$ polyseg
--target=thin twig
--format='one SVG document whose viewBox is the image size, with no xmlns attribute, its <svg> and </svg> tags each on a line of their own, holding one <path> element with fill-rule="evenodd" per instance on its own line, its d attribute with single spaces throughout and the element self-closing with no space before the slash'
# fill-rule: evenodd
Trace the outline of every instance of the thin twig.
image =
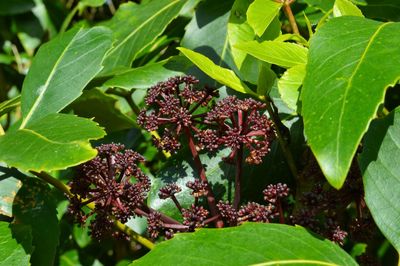
<svg viewBox="0 0 400 266">
<path fill-rule="evenodd" d="M 293 33 L 300 35 L 300 33 L 294 16 L 290 6 L 294 1 L 292 0 L 286 0 L 283 5 L 283 9 L 285 14 L 288 19 L 292 29 Z"/>
<path fill-rule="evenodd" d="M 137 233 L 124 224 L 123 224 L 117 220 L 115 222 L 115 226 L 120 230 L 128 235 L 131 239 L 136 241 L 149 249 L 153 249 L 155 244 L 151 242 L 151 241 Z M 57 188 L 59 190 L 65 193 L 68 197 L 71 197 L 76 196 L 70 191 L 70 187 L 53 177 L 49 174 L 45 172 L 41 172 L 29 171 L 33 174 L 38 177 Z M 92 202 L 86 205 L 86 206 L 92 210 L 96 209 L 95 208 L 95 204 Z M 87 201 L 87 199 L 80 199 L 83 201 Z"/>
<path fill-rule="evenodd" d="M 242 171 L 243 151 L 243 145 L 241 144 L 239 149 L 237 151 L 236 164 L 235 183 L 235 188 L 234 201 L 233 206 L 235 210 L 238 210 L 240 202 L 241 192 L 241 179 Z"/>
</svg>

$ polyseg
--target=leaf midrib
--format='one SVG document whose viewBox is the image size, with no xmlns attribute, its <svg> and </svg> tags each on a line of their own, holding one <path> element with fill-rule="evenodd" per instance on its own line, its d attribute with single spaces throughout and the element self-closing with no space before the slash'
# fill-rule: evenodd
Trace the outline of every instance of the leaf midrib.
<svg viewBox="0 0 400 266">
<path fill-rule="evenodd" d="M 354 78 L 363 62 L 370 47 L 373 42 L 384 27 L 391 24 L 393 22 L 388 22 L 390 23 L 385 23 L 379 26 L 370 39 L 355 69 L 349 79 L 346 87 L 340 112 L 338 123 L 338 129 L 336 139 L 336 169 L 339 169 L 339 151 L 340 153 L 339 145 L 342 134 L 342 124 L 343 114 L 345 109 L 348 93 L 351 86 Z M 356 148 L 357 147 L 353 148 L 353 153 Z M 357 143 L 360 141 L 359 139 Z"/>
<path fill-rule="evenodd" d="M 73 37 L 66 47 L 65 47 L 60 56 L 56 61 L 53 68 L 52 69 L 49 76 L 46 81 L 44 85 L 42 86 L 41 91 L 39 95 L 36 99 L 34 103 L 26 116 L 21 124 L 20 129 L 23 129 L 32 116 L 34 112 L 37 108 L 39 104 L 42 100 L 47 90 L 51 80 L 52 80 L 56 72 L 56 70 L 63 59 L 67 51 L 75 41 L 77 37 L 82 30 L 83 29 L 79 29 L 79 30 Z"/>
</svg>

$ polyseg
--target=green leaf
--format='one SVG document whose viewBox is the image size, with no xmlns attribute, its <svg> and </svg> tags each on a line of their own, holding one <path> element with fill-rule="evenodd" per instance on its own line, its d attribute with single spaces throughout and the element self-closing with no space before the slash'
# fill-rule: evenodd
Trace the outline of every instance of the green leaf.
<svg viewBox="0 0 400 266">
<path fill-rule="evenodd" d="M 0 15 L 13 15 L 17 14 L 24 13 L 32 9 L 35 5 L 34 1 L 32 0 L 14 0 L 10 1 L 4 0 L 0 0 Z"/>
<path fill-rule="evenodd" d="M 57 218 L 56 205 L 50 189 L 47 184 L 36 178 L 24 177 L 20 179 L 23 184 L 16 196 L 13 207 L 13 216 L 15 217 L 11 227 L 16 238 L 19 242 L 26 245 L 25 250 L 30 247 L 26 242 L 26 229 L 30 227 L 32 234 L 32 241 L 33 251 L 31 255 L 31 261 L 32 265 L 54 265 L 54 260 L 59 240 L 59 223 Z"/>
<path fill-rule="evenodd" d="M 181 187 L 182 191 L 175 195 L 182 206 L 182 207 L 187 208 L 194 202 L 194 198 L 190 193 L 192 190 L 185 186 L 188 181 L 194 181 L 195 178 L 199 178 L 196 166 L 189 155 L 187 157 L 177 158 L 169 165 L 157 173 L 157 177 L 152 180 L 152 187 L 149 195 L 148 202 L 149 206 L 166 214 L 178 219 L 182 216 L 170 199 L 160 199 L 158 195 L 159 189 L 169 183 L 175 183 Z M 234 166 L 221 162 L 221 158 L 229 155 L 230 151 L 229 149 L 224 149 L 211 156 L 207 154 L 201 154 L 200 158 L 203 164 L 206 165 L 206 175 L 213 188 L 216 198 L 227 200 L 228 180 L 224 177 L 230 174 L 230 175 L 234 176 Z"/>
<path fill-rule="evenodd" d="M 147 89 L 159 82 L 166 80 L 170 77 L 180 75 L 184 75 L 184 71 L 188 69 L 191 65 L 190 61 L 189 61 L 184 57 L 178 56 L 174 56 L 160 62 L 150 64 L 140 67 L 127 70 L 117 74 L 112 78 L 106 81 L 103 85 L 104 87 L 117 88 L 121 88 L 126 90 L 137 89 Z"/>
<path fill-rule="evenodd" d="M 386 117 L 372 122 L 370 127 L 365 137 L 363 149 L 359 162 L 363 173 L 363 177 L 365 192 L 365 199 L 375 221 L 381 231 L 399 252 L 400 250 L 400 204 L 398 196 L 400 189 L 400 166 L 395 158 L 399 158 L 400 154 L 400 108 L 397 108 Z"/>
<path fill-rule="evenodd" d="M 75 248 L 64 253 L 60 256 L 60 266 L 79 266 L 83 265 L 80 263 L 79 257 L 79 254 L 77 250 Z"/>
<path fill-rule="evenodd" d="M 111 45 L 111 32 L 107 29 L 103 27 L 94 27 L 89 29 L 75 29 L 63 34 L 44 45 L 40 48 L 33 61 L 29 72 L 24 82 L 22 90 L 21 103 L 23 118 L 24 118 L 20 128 L 25 128 L 31 123 L 50 114 L 58 112 L 64 108 L 81 94 L 83 89 L 89 82 L 101 69 L 101 64 L 103 57 Z"/>
<path fill-rule="evenodd" d="M 136 125 L 135 121 L 121 112 L 117 106 L 118 98 L 111 95 L 105 93 L 98 89 L 92 89 L 86 91 L 75 101 L 70 105 L 70 108 L 73 109 L 74 113 L 81 117 L 91 118 L 95 121 L 101 126 L 105 128 L 107 132 L 111 132 L 118 131 L 131 128 Z"/>
<path fill-rule="evenodd" d="M 354 4 L 349 0 L 336 0 L 333 9 L 333 14 L 335 17 L 344 16 L 355 16 L 364 17 L 360 9 Z"/>
<path fill-rule="evenodd" d="M 11 111 L 20 105 L 21 97 L 19 96 L 17 96 L 9 100 L 5 101 L 1 103 L 0 104 L 0 117 L 5 114 Z"/>
<path fill-rule="evenodd" d="M 80 0 L 78 4 L 78 8 L 80 11 L 81 13 L 87 7 L 99 7 L 103 5 L 106 1 L 107 0 Z"/>
<path fill-rule="evenodd" d="M 249 24 L 254 30 L 259 37 L 264 33 L 268 26 L 272 21 L 279 13 L 279 11 L 283 4 L 279 2 L 272 0 L 255 0 L 252 4 L 251 3 L 247 12 L 247 20 Z"/>
<path fill-rule="evenodd" d="M 335 0 L 303 0 L 309 5 L 315 7 L 325 12 L 327 12 L 332 9 L 334 4 Z"/>
<path fill-rule="evenodd" d="M 0 160 L 12 166 L 25 170 L 46 171 L 62 169 L 79 164 L 93 158 L 97 154 L 96 150 L 91 147 L 89 140 L 98 139 L 105 135 L 104 131 L 93 121 L 86 119 L 64 114 L 53 114 L 47 116 L 32 123 L 26 128 L 11 132 L 0 137 Z"/>
<path fill-rule="evenodd" d="M 299 89 L 301 86 L 306 73 L 305 65 L 301 64 L 303 65 L 298 65 L 291 68 L 286 71 L 278 81 L 278 86 L 279 92 L 283 101 L 287 104 L 290 109 L 297 111 L 297 104 L 299 97 L 299 93 L 300 95 Z"/>
<path fill-rule="evenodd" d="M 367 17 L 381 20 L 398 21 L 400 20 L 400 3 L 399 1 L 387 0 L 366 0 L 367 4 L 359 7 L 365 16 Z"/>
<path fill-rule="evenodd" d="M 14 200 L 15 196 L 22 185 L 22 183 L 17 179 L 8 173 L 4 171 L 1 167 L 0 170 L 0 214 L 5 216 L 12 217 L 12 207 Z"/>
<path fill-rule="evenodd" d="M 303 265 L 339 265 L 343 266 L 348 265 L 358 265 L 345 251 L 335 244 L 328 240 L 322 240 L 313 236 L 303 228 L 278 224 L 246 223 L 241 226 L 221 229 L 200 229 L 193 233 L 183 233 L 175 235 L 173 239 L 160 243 L 146 255 L 138 260 L 134 261 L 131 265 L 174 265 L 178 262 L 183 265 L 248 265 L 269 262 L 263 265 L 276 265 L 289 264 L 282 261 L 288 261 L 292 264 Z"/>
<path fill-rule="evenodd" d="M 201 54 L 182 47 L 177 48 L 191 61 L 200 69 L 206 74 L 220 83 L 225 85 L 241 93 L 245 93 L 257 96 L 253 91 L 248 88 L 246 84 L 245 84 L 237 77 L 233 71 L 219 66 L 214 64 L 210 59 Z"/>
<path fill-rule="evenodd" d="M 17 242 L 13 237 L 8 223 L 4 222 L 0 222 L 0 259 L 1 257 L 0 266 L 21 266 L 30 265 L 29 261 L 30 259 L 30 255 L 26 253 L 23 247 L 19 244 Z"/>
<path fill-rule="evenodd" d="M 104 68 L 100 75 L 104 76 L 107 75 L 113 70 L 118 67 L 130 67 L 137 54 L 151 44 L 165 29 L 168 25 L 179 13 L 186 1 L 184 0 L 159 0 L 141 4 L 129 3 L 120 6 L 118 10 L 111 20 L 102 25 L 109 27 L 113 32 L 113 37 L 116 45 L 111 49 L 104 61 Z"/>
<path fill-rule="evenodd" d="M 380 104 L 384 100 L 385 88 L 396 83 L 400 76 L 400 69 L 393 66 L 392 62 L 400 61 L 400 48 L 397 44 L 400 39 L 400 23 L 382 23 L 358 17 L 350 17 L 346 16 L 332 19 L 319 29 L 311 41 L 305 80 L 302 90 L 302 112 L 304 119 L 305 132 L 310 146 L 330 184 L 336 188 L 340 188 L 342 186 L 361 138 L 366 131 L 370 122 L 374 117 Z"/>
<path fill-rule="evenodd" d="M 306 64 L 307 58 L 308 49 L 300 45 L 294 43 L 290 43 L 277 41 L 266 41 L 259 43 L 255 41 L 247 42 L 236 45 L 236 48 L 240 49 L 253 56 L 259 59 L 268 63 L 288 68 L 297 65 L 302 64 Z"/>
</svg>

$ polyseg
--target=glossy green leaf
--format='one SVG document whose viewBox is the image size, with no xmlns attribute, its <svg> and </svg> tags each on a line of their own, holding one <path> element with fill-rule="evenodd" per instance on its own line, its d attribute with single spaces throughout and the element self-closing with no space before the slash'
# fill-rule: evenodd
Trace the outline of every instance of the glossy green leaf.
<svg viewBox="0 0 400 266">
<path fill-rule="evenodd" d="M 239 92 L 248 94 L 257 95 L 253 91 L 248 88 L 246 84 L 245 84 L 237 77 L 233 71 L 219 66 L 214 64 L 210 59 L 201 54 L 182 47 L 177 49 L 179 50 L 191 61 L 200 69 L 206 74 L 220 83 L 225 85 Z"/>
<path fill-rule="evenodd" d="M 327 12 L 332 9 L 334 4 L 335 0 L 304 0 L 305 2 L 311 6 L 315 7 L 322 10 L 322 11 Z"/>
<path fill-rule="evenodd" d="M 79 164 L 93 158 L 97 154 L 96 150 L 91 147 L 89 140 L 98 139 L 105 135 L 104 131 L 93 121 L 86 119 L 64 114 L 53 114 L 47 116 L 32 123 L 26 128 L 11 132 L 0 137 L 0 160 L 12 166 L 25 170 L 46 171 L 62 169 Z"/>
<path fill-rule="evenodd" d="M 73 249 L 63 253 L 60 257 L 60 266 L 81 266 L 82 264 L 80 263 L 78 250 L 74 249 Z"/>
<path fill-rule="evenodd" d="M 113 32 L 113 37 L 116 45 L 111 49 L 104 61 L 104 68 L 100 75 L 106 75 L 118 67 L 130 67 L 137 54 L 149 45 L 163 32 L 168 25 L 179 13 L 186 1 L 184 0 L 158 0 L 147 3 L 143 3 L 139 5 L 135 3 L 128 3 L 121 5 L 116 13 L 110 21 L 102 25 L 109 27 Z"/>
<path fill-rule="evenodd" d="M 399 21 L 400 19 L 400 1 L 386 0 L 366 0 L 364 1 L 368 3 L 367 4 L 359 7 L 363 13 L 366 17 L 376 19 L 388 21 Z"/>
<path fill-rule="evenodd" d="M 17 179 L 11 175 L 9 173 L 5 172 L 0 168 L 0 214 L 5 216 L 12 217 L 12 207 L 14 200 L 15 196 L 22 185 L 22 183 Z"/>
<path fill-rule="evenodd" d="M 297 109 L 297 104 L 299 97 L 300 92 L 299 89 L 301 86 L 306 73 L 305 65 L 297 65 L 287 70 L 278 81 L 278 86 L 279 92 L 283 101 L 292 109 L 296 111 Z"/>
<path fill-rule="evenodd" d="M 78 8 L 80 11 L 81 12 L 87 7 L 99 7 L 105 4 L 106 0 L 80 0 L 78 4 Z"/>
<path fill-rule="evenodd" d="M 75 29 L 61 35 L 41 47 L 37 53 L 33 61 L 29 72 L 24 82 L 22 90 L 21 103 L 23 118 L 24 118 L 20 128 L 25 128 L 31 123 L 49 114 L 58 112 L 64 108 L 81 94 L 83 89 L 89 82 L 101 69 L 101 63 L 104 56 L 111 45 L 111 32 L 107 29 L 103 27 L 94 27 L 89 29 Z"/>
<path fill-rule="evenodd" d="M 23 244 L 25 249 L 32 250 L 30 263 L 33 265 L 54 265 L 56 252 L 59 241 L 60 230 L 59 229 L 59 222 L 57 218 L 56 205 L 51 190 L 47 184 L 36 178 L 24 177 L 20 179 L 23 184 L 16 196 L 13 207 L 13 216 L 15 217 L 11 227 L 18 242 Z M 32 237 L 32 243 L 26 243 L 26 232 L 29 227 Z"/>
<path fill-rule="evenodd" d="M 34 8 L 35 4 L 34 0 L 15 0 L 9 1 L 5 0 L 1 0 L 0 3 L 0 15 L 13 15 L 17 14 L 24 13 Z"/>
<path fill-rule="evenodd" d="M 69 106 L 74 112 L 77 115 L 81 117 L 91 118 L 101 126 L 104 127 L 107 132 L 111 132 L 118 131 L 131 128 L 136 125 L 135 121 L 126 115 L 121 112 L 117 105 L 118 99 L 114 96 L 105 93 L 98 89 L 92 89 L 86 91 L 75 101 Z"/>
<path fill-rule="evenodd" d="M 367 129 L 370 122 L 374 117 L 380 104 L 384 98 L 385 90 L 388 86 L 396 84 L 400 76 L 400 69 L 393 66 L 392 62 L 400 62 L 400 48 L 397 44 L 400 39 L 400 23 L 383 23 L 362 18 L 346 16 L 332 19 L 319 29 L 311 41 L 307 68 L 301 97 L 305 131 L 310 146 L 330 184 L 336 188 L 340 188 L 344 181 L 359 143 Z"/>
<path fill-rule="evenodd" d="M 0 222 L 0 259 L 1 257 L 0 264 L 2 266 L 21 266 L 30 265 L 29 261 L 30 259 L 30 255 L 26 253 L 23 247 L 12 237 L 12 233 L 9 227 L 9 223 L 5 222 Z"/>
<path fill-rule="evenodd" d="M 172 200 L 168 199 L 160 199 L 158 195 L 159 189 L 169 183 L 176 183 L 181 187 L 182 191 L 175 195 L 184 208 L 188 208 L 194 201 L 194 197 L 190 194 L 191 190 L 185 186 L 187 182 L 199 177 L 197 173 L 197 169 L 194 164 L 193 160 L 187 159 L 189 156 L 182 158 L 181 157 L 177 158 L 168 166 L 160 171 L 152 181 L 152 187 L 149 196 L 148 203 L 151 207 L 177 219 L 181 218 L 181 214 L 175 206 Z M 206 165 L 206 174 L 209 181 L 212 185 L 216 197 L 221 198 L 225 191 L 225 196 L 224 200 L 226 200 L 228 184 L 228 179 L 224 178 L 226 175 L 230 175 L 234 176 L 234 166 L 225 163 L 221 161 L 221 158 L 229 155 L 230 151 L 229 149 L 224 149 L 211 156 L 207 154 L 201 154 L 200 158 L 203 164 Z"/>
<path fill-rule="evenodd" d="M 364 17 L 362 13 L 358 7 L 349 0 L 336 0 L 333 9 L 333 14 L 335 17 L 344 16 L 355 16 Z"/>
<path fill-rule="evenodd" d="M 21 99 L 20 95 L 15 97 L 9 100 L 5 101 L 1 103 L 0 104 L 0 116 L 1 116 L 11 111 L 20 105 Z"/>
<path fill-rule="evenodd" d="M 251 3 L 247 11 L 247 20 L 249 24 L 254 30 L 258 36 L 261 36 L 275 17 L 279 14 L 279 11 L 283 4 L 280 2 L 273 0 L 256 0 L 252 3 Z"/>
<path fill-rule="evenodd" d="M 135 89 L 147 89 L 158 83 L 158 82 L 166 80 L 170 77 L 180 75 L 184 75 L 184 71 L 188 69 L 191 65 L 190 61 L 183 57 L 175 56 L 160 62 L 150 64 L 140 67 L 126 70 L 122 72 L 117 74 L 112 78 L 106 81 L 103 85 L 105 87 L 116 88 L 120 88 L 128 90 Z"/>
<path fill-rule="evenodd" d="M 256 41 L 247 42 L 236 45 L 236 47 L 257 58 L 268 63 L 288 68 L 297 65 L 302 64 L 306 64 L 307 60 L 307 55 L 308 49 L 300 45 L 293 43 L 284 42 L 276 41 L 266 41 L 259 43 Z"/>
<path fill-rule="evenodd" d="M 319 265 L 317 264 L 307 264 L 307 261 L 317 262 L 321 265 L 337 266 L 354 265 L 358 265 L 348 254 L 337 245 L 327 240 L 321 240 L 312 235 L 303 228 L 278 224 L 246 223 L 241 226 L 221 229 L 201 229 L 193 233 L 184 233 L 175 235 L 173 239 L 159 244 L 151 251 L 146 255 L 138 260 L 134 261 L 131 265 L 176 265 L 177 261 L 183 265 L 249 265 L 268 262 L 271 265 L 279 265 L 284 264 L 283 261 L 290 261 L 294 264 L 301 265 Z"/>
<path fill-rule="evenodd" d="M 362 170 L 365 192 L 365 199 L 375 221 L 381 231 L 399 252 L 400 250 L 400 204 L 399 200 L 400 182 L 400 167 L 396 158 L 400 157 L 400 110 L 398 107 L 386 117 L 372 122 L 370 127 L 365 137 L 363 151 L 360 157 L 360 166 Z"/>
</svg>

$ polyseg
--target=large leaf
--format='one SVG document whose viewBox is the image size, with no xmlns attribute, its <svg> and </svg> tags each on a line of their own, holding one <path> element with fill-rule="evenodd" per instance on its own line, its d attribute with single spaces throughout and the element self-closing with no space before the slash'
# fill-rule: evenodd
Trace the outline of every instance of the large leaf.
<svg viewBox="0 0 400 266">
<path fill-rule="evenodd" d="M 55 201 L 48 185 L 37 178 L 23 177 L 21 179 L 23 185 L 18 192 L 14 200 L 13 211 L 14 220 L 11 227 L 14 235 L 18 242 L 24 245 L 25 250 L 30 250 L 33 245 L 33 251 L 31 255 L 31 261 L 32 265 L 54 265 L 54 260 L 59 240 L 60 233 Z M 26 234 L 27 228 L 32 234 L 32 243 L 27 243 Z"/>
<path fill-rule="evenodd" d="M 382 232 L 398 251 L 400 251 L 400 204 L 399 200 L 400 182 L 400 167 L 397 160 L 400 155 L 400 109 L 398 108 L 385 118 L 373 122 L 365 137 L 364 147 L 360 159 L 360 167 L 362 167 L 365 192 L 365 198 L 368 206 L 376 223 Z"/>
<path fill-rule="evenodd" d="M 69 107 L 73 109 L 74 113 L 81 117 L 93 118 L 99 125 L 105 128 L 107 132 L 111 132 L 118 131 L 131 128 L 136 125 L 135 121 L 121 112 L 117 105 L 118 98 L 114 96 L 105 93 L 98 89 L 93 89 L 86 91 L 75 101 Z"/>
<path fill-rule="evenodd" d="M 274 0 L 255 0 L 249 7 L 247 14 L 247 19 L 249 24 L 254 30 L 258 36 L 261 36 L 267 28 L 268 26 L 278 14 L 280 9 L 283 5 L 282 2 L 278 2 Z"/>
<path fill-rule="evenodd" d="M 273 64 L 284 67 L 290 67 L 301 64 L 305 64 L 307 61 L 307 55 L 308 49 L 298 44 L 278 41 L 266 41 L 259 43 L 256 41 L 247 42 L 236 45 L 236 48 L 240 49 L 257 58 L 268 63 Z"/>
<path fill-rule="evenodd" d="M 363 17 L 363 15 L 362 13 L 355 4 L 352 3 L 351 0 L 336 0 L 333 9 L 333 13 L 335 17 L 344 16 L 358 16 Z"/>
<path fill-rule="evenodd" d="M 323 10 L 321 11 L 327 12 L 332 9 L 334 4 L 335 0 L 304 0 L 306 3 L 317 8 Z"/>
<path fill-rule="evenodd" d="M 343 249 L 328 240 L 321 240 L 313 236 L 303 228 L 277 224 L 247 223 L 242 226 L 222 229 L 201 229 L 193 233 L 187 233 L 177 234 L 173 239 L 159 244 L 149 253 L 140 259 L 130 265 L 176 265 L 178 261 L 182 265 L 249 265 L 267 262 L 271 265 L 328 265 L 332 266 L 337 265 L 343 266 L 348 265 L 358 265 Z"/>
<path fill-rule="evenodd" d="M 184 0 L 159 0 L 141 4 L 128 3 L 119 7 L 118 11 L 111 20 L 103 25 L 109 27 L 113 32 L 113 37 L 115 41 L 115 45 L 108 54 L 104 62 L 104 68 L 100 75 L 106 75 L 115 68 L 123 66 L 130 67 L 137 54 L 149 45 L 163 32 L 168 25 L 178 14 L 186 1 Z"/>
<path fill-rule="evenodd" d="M 359 7 L 365 16 L 376 19 L 394 21 L 399 21 L 400 19 L 400 1 L 386 0 L 365 0 L 366 3 L 367 1 L 367 5 L 361 6 Z"/>
<path fill-rule="evenodd" d="M 32 63 L 30 70 L 24 82 L 22 90 L 21 103 L 23 118 L 24 118 L 20 128 L 26 127 L 31 123 L 49 114 L 55 113 L 61 110 L 74 100 L 81 94 L 83 89 L 89 82 L 102 68 L 101 63 L 104 56 L 111 45 L 111 32 L 107 29 L 103 27 L 94 27 L 89 29 L 75 29 L 63 34 L 44 45 L 40 48 Z"/>
<path fill-rule="evenodd" d="M 23 13 L 28 11 L 32 9 L 35 5 L 35 4 L 34 0 L 15 0 L 9 1 L 5 0 L 1 0 L 0 3 L 0 15 L 11 15 Z"/>
<path fill-rule="evenodd" d="M 179 50 L 200 69 L 206 74 L 220 83 L 229 87 L 239 92 L 248 94 L 257 95 L 253 91 L 248 88 L 247 85 L 240 80 L 233 71 L 219 66 L 213 63 L 210 59 L 205 56 L 201 54 L 185 48 L 181 47 L 177 49 Z"/>
<path fill-rule="evenodd" d="M 116 88 L 121 88 L 126 90 L 137 89 L 147 89 L 159 82 L 167 80 L 170 77 L 178 75 L 183 75 L 185 70 L 187 70 L 191 64 L 185 57 L 175 56 L 160 62 L 150 64 L 140 67 L 127 70 L 106 81 L 103 86 L 107 87 Z"/>
<path fill-rule="evenodd" d="M 8 223 L 4 222 L 0 222 L 0 259 L 1 257 L 0 266 L 21 266 L 30 265 L 29 261 L 30 259 L 30 255 L 26 253 L 23 247 L 19 244 L 18 244 L 16 240 L 12 238 L 12 234 Z"/>
<path fill-rule="evenodd" d="M 76 165 L 93 158 L 97 154 L 96 150 L 91 147 L 89 140 L 98 139 L 104 136 L 104 131 L 98 127 L 96 123 L 91 120 L 64 114 L 53 114 L 47 116 L 32 123 L 26 128 L 11 132 L 0 137 L 0 160 L 12 166 L 25 170 L 34 170 L 36 171 L 64 169 L 70 166 Z"/>
<path fill-rule="evenodd" d="M 374 117 L 380 104 L 384 100 L 385 88 L 396 83 L 400 76 L 400 69 L 392 64 L 400 63 L 400 48 L 397 44 L 400 40 L 400 23 L 382 23 L 358 17 L 345 17 L 334 18 L 321 27 L 311 40 L 307 69 L 301 96 L 305 130 L 309 144 L 330 184 L 336 188 L 340 188 L 345 179 L 358 145 L 370 122 Z"/>
</svg>

